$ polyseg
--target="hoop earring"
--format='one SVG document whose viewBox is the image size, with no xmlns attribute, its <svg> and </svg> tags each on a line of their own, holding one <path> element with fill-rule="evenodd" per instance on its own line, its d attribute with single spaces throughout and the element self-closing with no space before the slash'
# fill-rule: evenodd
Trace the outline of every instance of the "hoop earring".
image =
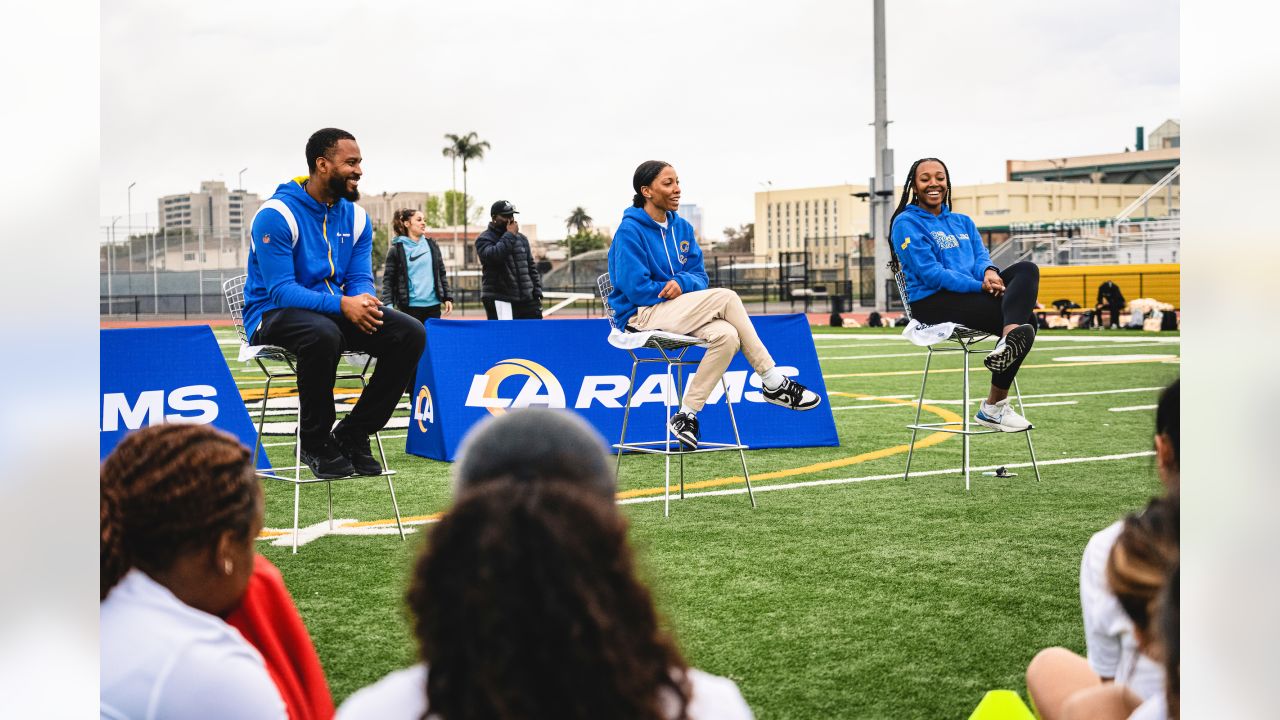
<svg viewBox="0 0 1280 720">
<path fill-rule="evenodd" d="M 228 558 L 224 560 L 223 567 L 225 574 L 229 576 L 233 574 L 234 564 L 232 560 Z"/>
</svg>

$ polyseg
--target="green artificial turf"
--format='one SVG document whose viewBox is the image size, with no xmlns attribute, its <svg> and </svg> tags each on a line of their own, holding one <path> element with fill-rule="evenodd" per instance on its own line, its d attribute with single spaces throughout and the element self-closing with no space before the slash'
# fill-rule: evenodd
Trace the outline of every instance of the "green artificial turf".
<svg viewBox="0 0 1280 720">
<path fill-rule="evenodd" d="M 973 474 L 968 493 L 959 473 L 918 476 L 913 473 L 960 467 L 961 443 L 957 436 L 916 451 L 911 480 L 901 479 L 906 453 L 882 451 L 906 444 L 915 405 L 831 395 L 841 447 L 751 451 L 747 456 L 759 506 L 752 510 L 745 495 L 699 496 L 672 502 L 671 517 L 663 518 L 661 501 L 622 505 L 641 569 L 691 665 L 735 679 L 759 718 L 966 718 L 988 689 L 1008 688 L 1025 694 L 1023 672 L 1036 650 L 1054 644 L 1084 650 L 1077 584 L 1081 552 L 1090 535 L 1160 491 L 1151 456 L 1065 464 L 1047 462 L 1150 451 L 1154 410 L 1110 411 L 1156 403 L 1158 389 L 1178 376 L 1176 334 L 1109 331 L 1044 331 L 1019 376 L 1021 388 L 1029 404 L 1056 403 L 1026 408 L 1043 480 L 1023 466 L 1011 480 Z M 259 549 L 280 567 L 317 645 L 337 702 L 389 671 L 414 662 L 415 648 L 403 599 L 412 563 L 432 525 L 417 524 L 405 543 L 396 535 L 326 536 L 305 544 L 297 555 L 264 539 Z M 898 337 L 899 329 L 814 328 L 816 346 L 829 392 L 916 396 L 925 352 Z M 449 506 L 449 465 L 404 454 L 400 438 L 387 441 L 400 509 L 405 518 L 428 516 Z M 371 477 L 332 485 L 335 518 L 371 521 L 393 518 L 385 480 Z M 975 437 L 970 455 L 975 466 L 1028 462 L 1025 435 Z M 935 357 L 930 382 L 925 394 L 943 412 L 960 412 L 959 357 Z M 626 457 L 621 465 L 620 492 L 649 491 L 662 486 L 662 458 Z M 685 479 L 690 483 L 740 476 L 736 454 L 718 453 L 687 458 Z M 267 482 L 267 528 L 292 528 L 293 487 Z M 326 520 L 326 487 L 302 487 L 301 525 Z M 1134 355 L 1174 355 L 1173 361 L 1097 363 L 1054 358 Z M 242 389 L 261 388 L 260 375 L 234 360 L 234 346 L 227 344 L 228 360 Z M 891 478 L 768 491 L 770 485 L 880 476 Z M 807 466 L 863 455 L 870 458 L 817 472 L 800 472 Z M 984 396 L 988 375 L 974 357 L 973 396 Z M 292 448 L 273 447 L 271 457 L 285 461 Z M 1106 343 L 1105 338 L 1143 339 L 1141 343 Z M 742 488 L 736 481 L 709 490 Z"/>
</svg>

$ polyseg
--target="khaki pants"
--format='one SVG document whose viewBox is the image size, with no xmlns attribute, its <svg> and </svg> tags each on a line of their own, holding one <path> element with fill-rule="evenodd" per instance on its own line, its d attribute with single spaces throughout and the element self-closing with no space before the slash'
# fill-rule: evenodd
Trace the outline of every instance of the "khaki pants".
<svg viewBox="0 0 1280 720">
<path fill-rule="evenodd" d="M 758 336 L 738 295 L 733 290 L 719 288 L 686 293 L 653 306 L 641 307 L 628 323 L 638 331 L 657 330 L 694 336 L 707 341 L 708 348 L 682 402 L 695 412 L 701 410 L 715 385 L 719 382 L 736 351 L 740 348 L 754 370 L 762 375 L 776 365 Z"/>
</svg>

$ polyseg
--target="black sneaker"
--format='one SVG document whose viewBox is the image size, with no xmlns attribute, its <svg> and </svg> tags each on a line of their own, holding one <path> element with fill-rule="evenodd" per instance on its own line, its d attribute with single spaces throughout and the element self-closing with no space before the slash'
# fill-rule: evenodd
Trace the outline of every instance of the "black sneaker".
<svg viewBox="0 0 1280 720">
<path fill-rule="evenodd" d="M 783 383 L 777 388 L 773 390 L 762 388 L 762 393 L 767 402 L 798 411 L 810 410 L 820 404 L 821 400 L 820 396 L 788 378 L 784 378 Z"/>
<path fill-rule="evenodd" d="M 995 347 L 984 359 L 984 364 L 990 371 L 998 373 L 1006 370 L 1011 367 L 1028 353 L 1034 341 L 1036 333 L 1035 328 L 1029 324 L 1024 324 L 1016 327 L 998 341 Z"/>
<path fill-rule="evenodd" d="M 341 452 L 354 468 L 354 474 L 365 476 L 381 475 L 383 469 L 379 462 L 373 456 L 370 449 L 370 440 L 368 435 L 352 435 L 344 433 L 338 428 L 333 435 L 333 440 Z"/>
<path fill-rule="evenodd" d="M 697 449 L 700 434 L 698 421 L 696 416 L 681 412 L 674 415 L 670 422 L 670 429 L 680 443 L 682 451 L 693 451 Z"/>
<path fill-rule="evenodd" d="M 308 466 L 317 478 L 328 479 L 345 477 L 355 474 L 355 469 L 350 461 L 331 440 L 327 439 L 320 444 L 309 448 L 304 444 L 300 451 L 300 456 L 303 463 Z"/>
</svg>

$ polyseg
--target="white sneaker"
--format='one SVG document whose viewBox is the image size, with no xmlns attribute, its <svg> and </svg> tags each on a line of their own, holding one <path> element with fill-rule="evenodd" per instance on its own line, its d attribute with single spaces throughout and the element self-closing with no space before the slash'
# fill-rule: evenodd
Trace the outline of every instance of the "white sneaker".
<svg viewBox="0 0 1280 720">
<path fill-rule="evenodd" d="M 1010 407 L 1008 398 L 991 405 L 983 402 L 974 419 L 980 424 L 992 429 L 998 430 L 1002 432 L 1019 432 L 1032 429 L 1033 425 Z"/>
</svg>

